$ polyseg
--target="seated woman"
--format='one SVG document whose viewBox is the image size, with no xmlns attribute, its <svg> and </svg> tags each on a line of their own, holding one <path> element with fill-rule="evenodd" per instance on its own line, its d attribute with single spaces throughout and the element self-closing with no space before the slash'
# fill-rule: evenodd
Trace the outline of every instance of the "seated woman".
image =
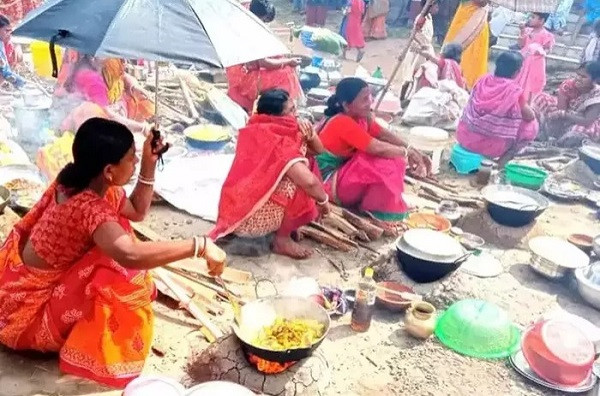
<svg viewBox="0 0 600 396">
<path fill-rule="evenodd" d="M 337 85 L 335 94 L 328 99 L 328 106 L 325 113 L 327 118 L 320 129 L 319 137 L 327 152 L 321 153 L 317 158 L 320 170 L 325 180 L 331 199 L 345 207 L 356 208 L 369 214 L 388 230 L 393 232 L 397 223 L 405 217 L 408 208 L 402 197 L 407 160 L 412 171 L 421 176 L 426 176 L 430 171 L 431 164 L 428 158 L 408 148 L 406 143 L 396 135 L 377 124 L 371 116 L 372 97 L 367 82 L 357 78 L 345 78 Z"/>
<path fill-rule="evenodd" d="M 299 121 L 294 117 L 295 106 L 288 93 L 278 88 L 263 93 L 258 101 L 256 114 L 251 117 L 247 126 L 239 131 L 238 140 L 234 162 L 222 189 L 217 224 L 209 235 L 216 239 L 232 234 L 243 237 L 253 238 L 275 233 L 272 249 L 276 253 L 300 259 L 308 257 L 313 251 L 298 244 L 291 239 L 291 234 L 302 225 L 306 225 L 317 217 L 317 207 L 322 214 L 328 213 L 328 198 L 319 178 L 311 172 L 306 154 L 308 149 L 316 153 L 324 150 L 309 123 Z"/>
<path fill-rule="evenodd" d="M 156 293 L 151 277 L 146 271 L 185 258 L 204 257 L 212 274 L 219 275 L 223 269 L 226 254 L 204 236 L 188 240 L 163 242 L 141 242 L 134 239 L 129 221 L 141 221 L 145 216 L 152 200 L 154 175 L 157 160 L 149 137 L 144 144 L 138 183 L 130 197 L 126 197 L 122 187 L 134 174 L 136 159 L 133 135 L 124 125 L 106 119 L 92 118 L 83 124 L 76 135 L 73 147 L 73 162 L 68 164 L 34 207 L 13 229 L 0 251 L 0 343 L 12 349 L 59 353 L 59 363 L 61 371 L 91 379 L 110 386 L 122 387 L 140 374 L 152 342 L 153 313 L 151 303 Z"/>
<path fill-rule="evenodd" d="M 63 66 L 57 84 L 55 107 L 59 108 L 64 116 L 61 120 L 60 129 L 64 131 L 75 131 L 86 120 L 93 117 L 102 117 L 112 119 L 126 125 L 134 132 L 143 132 L 148 130 L 148 125 L 144 122 L 154 115 L 154 106 L 150 100 L 146 98 L 142 90 L 133 77 L 127 75 L 124 71 L 124 64 L 122 60 L 116 59 L 100 60 L 87 55 L 81 55 L 68 51 L 65 57 L 67 61 Z"/>
<path fill-rule="evenodd" d="M 504 52 L 496 60 L 495 73 L 482 77 L 474 87 L 467 105 L 459 122 L 456 137 L 461 146 L 468 150 L 475 152 L 490 158 L 500 158 L 500 163 L 504 163 L 511 159 L 514 154 L 537 136 L 539 126 L 534 113 L 527 100 L 523 95 L 523 89 L 515 79 L 518 74 L 524 60 L 520 53 L 512 52 Z"/>
<path fill-rule="evenodd" d="M 421 50 L 421 54 L 427 61 L 416 70 L 415 77 L 415 92 L 424 87 L 437 87 L 439 80 L 452 80 L 461 88 L 466 90 L 466 80 L 464 79 L 460 65 L 462 53 L 462 48 L 459 44 L 453 43 L 449 43 L 444 46 L 439 57 L 425 49 Z"/>
<path fill-rule="evenodd" d="M 302 89 L 295 68 L 300 64 L 300 60 L 296 58 L 268 58 L 240 65 L 231 66 L 226 69 L 227 79 L 229 84 L 228 93 L 229 97 L 243 108 L 251 115 L 255 102 L 261 92 L 276 88 L 282 89 L 289 93 L 292 100 L 298 100 L 302 95 Z M 265 23 L 273 21 L 275 17 L 275 8 L 269 0 L 252 0 L 249 10 Z"/>
<path fill-rule="evenodd" d="M 24 79 L 12 70 L 15 61 L 18 55 L 12 45 L 11 40 L 12 29 L 10 20 L 6 17 L 0 14 L 0 85 L 3 81 L 7 81 L 17 88 L 22 88 L 25 84 Z"/>
<path fill-rule="evenodd" d="M 567 147 L 577 147 L 586 139 L 600 141 L 600 61 L 585 63 L 579 69 L 575 78 L 568 79 L 561 84 L 556 97 L 546 93 L 539 94 L 533 101 L 533 107 L 540 119 L 543 139 L 558 139 L 558 144 Z"/>
</svg>

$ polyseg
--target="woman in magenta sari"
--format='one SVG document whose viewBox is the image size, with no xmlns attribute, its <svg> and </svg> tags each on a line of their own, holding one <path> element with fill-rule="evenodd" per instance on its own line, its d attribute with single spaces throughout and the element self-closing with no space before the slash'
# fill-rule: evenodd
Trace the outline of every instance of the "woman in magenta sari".
<svg viewBox="0 0 600 396">
<path fill-rule="evenodd" d="M 523 95 L 523 89 L 514 78 L 518 74 L 523 62 L 522 56 L 515 52 L 504 52 L 497 58 L 495 73 L 482 77 L 475 86 L 457 129 L 457 140 L 462 147 L 490 158 L 500 158 L 500 163 L 505 163 L 520 149 L 533 140 L 537 135 L 539 128 L 534 112 Z"/>
<path fill-rule="evenodd" d="M 546 54 L 551 51 L 555 43 L 555 36 L 543 26 L 550 15 L 542 13 L 533 13 L 529 20 L 529 27 L 521 26 L 521 31 L 519 39 L 519 44 L 524 60 L 523 65 L 519 74 L 516 79 L 524 90 L 524 97 L 528 98 L 532 95 L 536 95 L 542 92 L 546 84 Z"/>
<path fill-rule="evenodd" d="M 369 215 L 389 232 L 394 232 L 398 222 L 404 219 L 408 208 L 402 196 L 407 163 L 412 172 L 424 177 L 430 172 L 431 164 L 429 160 L 416 151 L 409 149 L 406 143 L 394 133 L 384 128 L 374 121 L 371 115 L 372 97 L 367 83 L 357 78 L 345 78 L 336 86 L 336 92 L 328 101 L 328 107 L 325 113 L 327 118 L 320 128 L 319 136 L 326 152 L 318 155 L 317 161 L 331 199 L 345 207 L 355 208 Z"/>
</svg>

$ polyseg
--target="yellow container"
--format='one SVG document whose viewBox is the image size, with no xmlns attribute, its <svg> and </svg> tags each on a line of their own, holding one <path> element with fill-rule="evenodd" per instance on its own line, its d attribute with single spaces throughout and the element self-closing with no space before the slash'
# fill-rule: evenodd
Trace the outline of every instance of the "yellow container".
<svg viewBox="0 0 600 396">
<path fill-rule="evenodd" d="M 30 48 L 34 70 L 38 76 L 48 78 L 52 77 L 52 62 L 50 52 L 49 43 L 41 41 L 35 41 L 30 44 Z M 62 63 L 63 54 L 63 50 L 60 46 L 55 46 L 57 65 L 59 69 Z"/>
</svg>

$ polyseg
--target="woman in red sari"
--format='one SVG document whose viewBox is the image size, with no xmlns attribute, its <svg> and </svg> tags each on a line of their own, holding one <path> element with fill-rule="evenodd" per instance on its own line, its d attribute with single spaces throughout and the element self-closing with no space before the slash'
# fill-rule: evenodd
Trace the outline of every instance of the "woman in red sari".
<svg viewBox="0 0 600 396">
<path fill-rule="evenodd" d="M 136 159 L 133 135 L 124 125 L 104 119 L 92 118 L 81 126 L 73 144 L 73 162 L 66 166 L 33 209 L 15 226 L 0 250 L 0 343 L 12 349 L 59 353 L 59 364 L 62 372 L 88 378 L 113 387 L 122 387 L 140 374 L 152 342 L 153 313 L 151 304 L 156 292 L 147 270 L 175 261 L 196 256 L 205 256 L 211 273 L 219 275 L 222 271 L 226 254 L 205 237 L 181 241 L 157 242 L 139 242 L 133 238 L 129 221 L 142 221 L 149 208 L 153 193 L 153 183 L 157 157 L 153 152 L 150 137 L 144 144 L 139 181 L 130 197 L 126 197 L 122 187 L 134 174 Z"/>
<path fill-rule="evenodd" d="M 340 30 L 340 34 L 346 39 L 349 49 L 356 49 L 357 51 L 356 61 L 360 62 L 364 55 L 365 40 L 362 25 L 362 19 L 365 12 L 365 4 L 363 0 L 348 0 L 347 6 L 344 10 L 344 16 Z M 346 50 L 344 50 L 343 58 L 346 58 Z"/>
<path fill-rule="evenodd" d="M 226 69 L 226 73 L 229 85 L 228 92 L 229 97 L 251 114 L 253 110 L 254 104 L 260 93 L 270 89 L 279 88 L 288 92 L 293 101 L 302 97 L 302 89 L 295 68 L 300 64 L 300 60 L 296 58 L 266 58 L 240 65 L 231 66 Z M 275 17 L 275 8 L 269 0 L 252 0 L 249 10 L 266 23 L 271 23 Z"/>
<path fill-rule="evenodd" d="M 311 172 L 306 154 L 308 149 L 314 152 L 323 152 L 319 139 L 314 133 L 310 124 L 298 121 L 294 116 L 295 106 L 288 93 L 282 90 L 275 89 L 262 93 L 257 106 L 257 113 L 250 118 L 247 126 L 239 131 L 235 158 L 231 169 L 222 189 L 217 224 L 209 234 L 211 238 L 217 239 L 232 234 L 243 237 L 254 238 L 275 233 L 272 249 L 276 253 L 300 259 L 308 257 L 313 251 L 293 241 L 290 234 L 300 227 L 317 218 L 317 208 L 322 213 L 328 213 L 328 197 L 322 186 L 319 178 Z"/>
<path fill-rule="evenodd" d="M 357 78 L 345 78 L 337 85 L 335 94 L 328 99 L 328 107 L 325 113 L 328 118 L 321 128 L 319 136 L 326 151 L 317 157 L 320 170 L 325 180 L 331 199 L 345 207 L 356 208 L 370 215 L 387 230 L 394 232 L 397 223 L 404 219 L 408 208 L 402 197 L 406 169 L 408 164 L 412 172 L 424 177 L 430 172 L 431 164 L 428 158 L 413 150 L 397 135 L 381 126 L 373 120 L 371 113 L 372 97 L 367 83 Z"/>
</svg>

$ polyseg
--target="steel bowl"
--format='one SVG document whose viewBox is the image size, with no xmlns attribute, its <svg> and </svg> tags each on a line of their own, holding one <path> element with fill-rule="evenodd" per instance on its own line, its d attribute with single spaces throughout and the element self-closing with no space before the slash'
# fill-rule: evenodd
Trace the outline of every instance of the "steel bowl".
<svg viewBox="0 0 600 396">
<path fill-rule="evenodd" d="M 589 279 L 589 274 L 594 266 L 600 265 L 600 262 L 597 262 L 587 267 L 576 269 L 574 274 L 577 282 L 577 287 L 579 292 L 581 296 L 585 301 L 596 309 L 600 310 L 600 285 L 597 285 Z"/>
<path fill-rule="evenodd" d="M 541 275 L 551 279 L 559 279 L 564 277 L 575 269 L 587 267 L 590 262 L 589 257 L 582 251 L 574 245 L 561 238 L 545 236 L 532 238 L 529 242 L 529 248 L 532 254 L 530 265 L 533 270 Z"/>
<path fill-rule="evenodd" d="M 536 272 L 541 275 L 547 278 L 552 279 L 560 279 L 566 276 L 572 269 L 564 267 L 545 259 L 537 254 L 533 253 L 530 263 L 531 268 Z"/>
</svg>

